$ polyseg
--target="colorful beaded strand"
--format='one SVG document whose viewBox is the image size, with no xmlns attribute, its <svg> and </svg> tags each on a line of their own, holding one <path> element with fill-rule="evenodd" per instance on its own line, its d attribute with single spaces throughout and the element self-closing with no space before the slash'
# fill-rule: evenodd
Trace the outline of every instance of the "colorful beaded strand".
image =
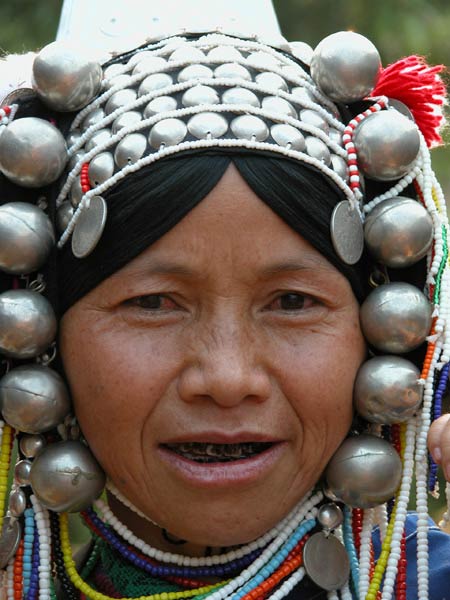
<svg viewBox="0 0 450 600">
<path fill-rule="evenodd" d="M 39 600 L 51 600 L 51 542 L 50 544 L 51 537 L 49 524 L 48 511 L 42 507 L 40 503 L 33 494 L 30 498 L 34 510 L 35 520 L 35 524 L 39 539 Z"/>
<path fill-rule="evenodd" d="M 37 529 L 35 529 L 33 542 L 32 565 L 28 591 L 27 595 L 26 600 L 36 600 L 39 589 L 39 566 L 40 562 L 39 557 L 39 534 Z"/>
<path fill-rule="evenodd" d="M 24 584 L 23 582 L 24 596 L 27 596 L 29 588 L 32 569 L 33 553 L 34 529 L 34 523 L 33 510 L 30 508 L 26 508 L 24 515 L 24 545 L 23 568 L 23 576 Z"/>
<path fill-rule="evenodd" d="M 359 598 L 362 599 L 366 598 L 366 595 L 369 588 L 369 583 L 371 562 L 372 535 L 374 511 L 373 509 L 366 509 L 363 514 L 362 525 L 360 540 L 359 567 Z"/>
<path fill-rule="evenodd" d="M 433 420 L 435 420 L 441 416 L 442 412 L 442 400 L 448 385 L 448 378 L 450 367 L 450 363 L 447 363 L 443 368 L 440 375 L 439 382 L 436 389 L 434 397 L 434 403 Z M 437 465 L 431 457 L 430 464 L 430 471 L 428 487 L 429 491 L 433 492 L 435 490 L 437 479 L 437 472 L 438 468 Z"/>
<path fill-rule="evenodd" d="M 24 544 L 23 539 L 21 539 L 14 558 L 13 572 L 14 574 L 14 600 L 22 600 L 23 596 L 23 560 Z"/>
<path fill-rule="evenodd" d="M 352 584 L 353 582 L 353 588 L 356 592 L 359 588 L 359 563 L 353 536 L 352 525 L 352 513 L 349 507 L 345 506 L 344 511 L 344 522 L 343 526 L 344 540 L 344 544 L 350 561 Z"/>
<path fill-rule="evenodd" d="M 5 512 L 7 491 L 8 487 L 8 474 L 10 469 L 11 449 L 14 436 L 14 432 L 12 428 L 2 421 L 2 434 L 0 450 L 0 531 L 2 531 L 3 521 Z"/>
</svg>

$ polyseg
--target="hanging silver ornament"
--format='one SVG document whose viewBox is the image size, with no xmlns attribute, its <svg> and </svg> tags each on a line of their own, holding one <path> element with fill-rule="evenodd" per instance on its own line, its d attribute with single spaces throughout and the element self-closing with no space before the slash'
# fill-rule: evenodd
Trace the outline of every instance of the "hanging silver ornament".
<svg viewBox="0 0 450 600">
<path fill-rule="evenodd" d="M 22 454 L 27 458 L 33 458 L 45 447 L 46 443 L 44 436 L 40 435 L 22 435 L 19 442 L 19 447 Z"/>
<path fill-rule="evenodd" d="M 288 91 L 288 87 L 286 81 L 281 76 L 276 73 L 264 72 L 256 75 L 255 80 L 258 84 L 265 88 L 272 90 L 276 92 L 279 90 Z"/>
<path fill-rule="evenodd" d="M 228 129 L 228 123 L 225 117 L 220 114 L 208 112 L 203 112 L 191 117 L 188 123 L 188 131 L 198 139 L 206 139 L 219 138 L 225 134 Z"/>
<path fill-rule="evenodd" d="M 36 188 L 45 186 L 57 180 L 62 173 L 68 161 L 67 149 L 65 141 L 59 130 L 49 122 L 35 117 L 25 117 L 13 121 L 5 127 L 0 137 L 0 169 L 7 178 L 20 186 L 28 188 Z"/>
<path fill-rule="evenodd" d="M 16 519 L 8 516 L 3 519 L 3 524 L 0 539 L 0 569 L 6 568 L 11 559 L 15 554 L 20 543 L 21 537 L 21 527 L 19 521 Z"/>
<path fill-rule="evenodd" d="M 262 99 L 262 108 L 267 111 L 284 115 L 295 118 L 297 118 L 297 114 L 294 108 L 291 103 L 284 99 L 276 96 L 267 96 Z"/>
<path fill-rule="evenodd" d="M 253 81 L 250 72 L 243 65 L 236 63 L 230 62 L 232 63 L 225 63 L 217 67 L 214 72 L 214 76 L 219 79 L 221 78 L 242 79 L 248 81 Z"/>
<path fill-rule="evenodd" d="M 122 89 L 130 86 L 131 76 L 128 74 L 121 74 L 103 82 L 103 89 L 104 91 L 112 89 L 114 87 L 118 87 L 118 89 Z"/>
<path fill-rule="evenodd" d="M 249 104 L 252 106 L 257 107 L 261 106 L 259 100 L 256 94 L 250 90 L 240 87 L 234 87 L 226 90 L 222 95 L 222 104 Z"/>
<path fill-rule="evenodd" d="M 370 508 L 381 504 L 392 498 L 400 485 L 402 469 L 400 457 L 394 448 L 386 441 L 372 435 L 363 434 L 345 440 L 333 456 L 326 468 L 325 473 L 326 487 L 325 492 L 327 496 L 334 500 L 339 500 L 352 507 L 359 508 Z"/>
<path fill-rule="evenodd" d="M 31 486 L 34 493 L 44 507 L 57 512 L 76 512 L 87 509 L 101 493 L 105 484 L 105 475 L 90 451 L 85 445 L 77 441 L 64 441 L 48 445 L 33 461 L 30 476 Z"/>
<path fill-rule="evenodd" d="M 246 60 L 251 66 L 263 70 L 270 70 L 273 68 L 280 68 L 280 61 L 273 55 L 263 51 L 256 51 L 251 53 L 247 56 Z"/>
<path fill-rule="evenodd" d="M 343 587 L 348 581 L 350 573 L 350 564 L 347 552 L 341 542 L 334 535 L 328 535 L 323 532 L 318 532 L 309 537 L 303 549 L 303 559 L 305 570 L 310 579 L 321 588 L 330 591 L 337 590 Z"/>
<path fill-rule="evenodd" d="M 20 431 L 32 434 L 42 433 L 54 428 L 65 419 L 70 410 L 70 401 L 68 392 L 65 384 L 61 377 L 54 371 L 46 366 L 33 364 L 12 368 L 0 381 L 0 409 L 6 422 Z"/>
<path fill-rule="evenodd" d="M 351 103 L 362 99 L 368 95 L 375 86 L 381 69 L 381 62 L 379 54 L 375 46 L 368 39 L 361 35 L 350 31 L 342 31 L 330 35 L 321 41 L 315 49 L 311 58 L 311 76 L 322 92 L 336 102 Z"/>
<path fill-rule="evenodd" d="M 96 96 L 100 89 L 103 74 L 100 64 L 83 56 L 82 50 L 78 47 L 60 42 L 53 42 L 43 48 L 35 58 L 33 66 L 33 87 L 45 104 L 58 111 L 65 112 L 77 111 L 84 107 Z"/>
<path fill-rule="evenodd" d="M 141 133 L 130 133 L 123 138 L 118 144 L 114 153 L 114 160 L 117 166 L 121 169 L 128 165 L 136 162 L 144 155 L 147 145 L 146 137 Z"/>
<path fill-rule="evenodd" d="M 68 169 L 69 171 L 73 169 L 78 163 L 81 159 L 83 159 L 86 153 L 84 150 L 79 150 L 73 154 L 69 160 L 68 165 Z"/>
<path fill-rule="evenodd" d="M 323 116 L 318 112 L 314 110 L 310 109 L 302 109 L 299 114 L 301 121 L 307 124 L 318 128 L 326 133 L 330 132 L 329 131 L 329 126 L 327 122 Z"/>
<path fill-rule="evenodd" d="M 340 156 L 331 153 L 331 167 L 344 181 L 348 181 L 348 170 L 346 161 Z"/>
<path fill-rule="evenodd" d="M 76 130 L 73 130 L 67 135 L 66 140 L 67 147 L 69 148 L 79 141 L 82 135 L 82 132 L 78 129 L 74 129 Z"/>
<path fill-rule="evenodd" d="M 387 353 L 402 354 L 415 349 L 424 342 L 430 331 L 432 316 L 432 307 L 429 301 L 421 291 L 410 283 L 396 282 L 378 286 L 372 291 L 361 306 L 360 319 L 362 331 L 368 342 L 377 349 Z"/>
<path fill-rule="evenodd" d="M 269 130 L 265 122 L 261 118 L 251 115 L 241 115 L 231 121 L 231 129 L 233 133 L 237 138 L 242 139 L 261 141 L 265 141 L 269 135 Z"/>
<path fill-rule="evenodd" d="M 305 137 L 306 151 L 307 154 L 323 163 L 327 166 L 331 164 L 331 154 L 326 144 L 322 140 L 310 135 Z"/>
<path fill-rule="evenodd" d="M 299 130 L 292 126 L 287 124 L 276 124 L 271 127 L 271 136 L 278 145 L 297 151 L 304 152 L 306 147 L 305 139 L 303 135 Z"/>
<path fill-rule="evenodd" d="M 90 200 L 89 206 L 84 207 L 75 226 L 72 236 L 71 244 L 73 253 L 76 258 L 83 258 L 89 255 L 96 247 L 101 237 L 106 223 L 107 211 L 107 204 L 101 196 L 93 196 Z"/>
<path fill-rule="evenodd" d="M 189 89 L 183 94 L 182 98 L 182 102 L 183 106 L 188 107 L 200 105 L 205 104 L 219 104 L 220 100 L 219 96 L 217 92 L 214 88 L 207 86 L 199 84 Z"/>
<path fill-rule="evenodd" d="M 414 264 L 426 255 L 433 241 L 433 223 L 430 215 L 420 203 L 410 198 L 400 196 L 382 202 L 375 207 L 366 218 L 364 230 L 366 244 L 369 250 L 376 260 L 392 268 L 403 268 Z"/>
<path fill-rule="evenodd" d="M 205 65 L 196 64 L 194 65 L 190 65 L 181 70 L 178 76 L 178 82 L 182 83 L 194 79 L 209 78 L 213 78 L 213 70 Z"/>
<path fill-rule="evenodd" d="M 144 55 L 144 53 L 140 53 L 133 56 L 128 62 L 128 66 L 135 64 L 132 74 L 133 76 L 140 73 L 147 73 L 163 70 L 167 67 L 167 62 L 164 58 L 151 55 L 151 53 Z"/>
<path fill-rule="evenodd" d="M 89 140 L 86 144 L 85 148 L 86 148 L 87 153 L 93 149 L 98 146 L 108 143 L 111 138 L 111 130 L 104 128 L 96 131 Z"/>
<path fill-rule="evenodd" d="M 112 133 L 114 134 L 118 133 L 121 129 L 126 128 L 132 128 L 140 122 L 141 118 L 141 113 L 137 111 L 128 111 L 119 116 L 112 124 Z"/>
<path fill-rule="evenodd" d="M 30 290 L 10 290 L 0 294 L 0 353 L 11 358 L 24 359 L 36 357 L 44 352 L 55 338 L 57 326 L 56 318 L 52 307 L 48 300 L 38 293 Z"/>
<path fill-rule="evenodd" d="M 80 176 L 77 176 L 71 187 L 70 192 L 70 202 L 73 208 L 77 208 L 83 196 L 83 191 L 82 189 Z"/>
<path fill-rule="evenodd" d="M 172 77 L 166 73 L 155 73 L 146 77 L 142 82 L 139 87 L 138 94 L 139 97 L 144 95 L 166 87 L 172 85 L 173 83 Z"/>
<path fill-rule="evenodd" d="M 133 89 L 128 88 L 117 91 L 113 94 L 108 100 L 105 107 L 105 114 L 108 115 L 112 113 L 117 109 L 132 103 L 137 97 L 137 92 Z"/>
<path fill-rule="evenodd" d="M 412 362 L 397 356 L 378 356 L 370 359 L 363 364 L 359 370 L 355 381 L 354 392 L 354 402 L 356 411 L 366 420 L 372 423 L 385 424 L 392 424 L 404 422 L 413 416 L 421 404 L 423 387 L 417 383 L 421 373 Z"/>
<path fill-rule="evenodd" d="M 388 181 L 399 179 L 410 171 L 420 149 L 420 138 L 417 125 L 395 110 L 383 110 L 364 119 L 355 129 L 353 140 L 357 151 L 359 167 L 363 173 L 374 180 Z"/>
<path fill-rule="evenodd" d="M 23 459 L 17 462 L 15 466 L 14 473 L 14 481 L 20 486 L 28 486 L 30 482 L 31 461 Z"/>
<path fill-rule="evenodd" d="M 90 112 L 83 120 L 81 126 L 82 130 L 85 131 L 90 127 L 97 124 L 105 118 L 105 111 L 101 108 L 97 107 Z"/>
<path fill-rule="evenodd" d="M 25 494 L 22 490 L 17 489 L 10 493 L 9 502 L 9 512 L 13 517 L 18 518 L 22 516 L 25 510 L 27 502 Z"/>
<path fill-rule="evenodd" d="M 168 119 L 163 119 L 154 125 L 150 132 L 149 138 L 149 142 L 152 147 L 158 150 L 162 145 L 167 146 L 175 145 L 181 143 L 187 135 L 187 125 L 180 119 L 170 118 Z"/>
<path fill-rule="evenodd" d="M 6 203 L 0 207 L 0 269 L 11 274 L 26 274 L 38 270 L 46 261 L 55 242 L 53 228 L 49 218 L 41 209 L 34 205 L 22 202 Z"/>
<path fill-rule="evenodd" d="M 166 112 L 176 110 L 178 106 L 177 100 L 170 96 L 160 96 L 150 101 L 144 110 L 143 117 L 147 119 L 161 112 Z"/>
<path fill-rule="evenodd" d="M 318 512 L 317 519 L 319 523 L 324 530 L 328 532 L 334 530 L 342 524 L 344 519 L 342 511 L 339 506 L 334 503 L 326 503 L 320 507 Z"/>
<path fill-rule="evenodd" d="M 94 157 L 89 164 L 88 173 L 89 181 L 92 187 L 95 187 L 103 183 L 107 180 L 112 177 L 115 168 L 113 155 L 109 152 L 102 152 Z"/>
</svg>

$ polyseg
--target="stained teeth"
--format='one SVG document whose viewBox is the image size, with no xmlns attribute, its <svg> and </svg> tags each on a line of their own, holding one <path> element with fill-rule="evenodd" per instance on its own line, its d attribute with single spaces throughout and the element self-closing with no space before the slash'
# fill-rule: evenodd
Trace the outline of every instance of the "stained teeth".
<svg viewBox="0 0 450 600">
<path fill-rule="evenodd" d="M 228 462 L 234 460 L 245 459 L 260 453 L 272 445 L 271 443 L 255 442 L 251 442 L 232 444 L 218 444 L 195 442 L 189 442 L 180 444 L 168 444 L 167 447 L 171 450 L 184 457 L 199 462 Z"/>
</svg>

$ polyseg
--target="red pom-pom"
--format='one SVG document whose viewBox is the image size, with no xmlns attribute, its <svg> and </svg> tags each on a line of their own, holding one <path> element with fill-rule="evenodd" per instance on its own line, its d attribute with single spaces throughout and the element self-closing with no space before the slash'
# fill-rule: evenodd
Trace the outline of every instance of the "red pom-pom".
<svg viewBox="0 0 450 600">
<path fill-rule="evenodd" d="M 444 123 L 443 107 L 446 96 L 446 88 L 439 75 L 445 68 L 443 64 L 432 67 L 428 65 L 423 57 L 413 55 L 402 59 L 382 70 L 376 86 L 370 96 L 379 96 L 383 95 L 403 102 L 410 110 L 429 147 L 436 146 L 443 142 L 440 131 Z"/>
</svg>

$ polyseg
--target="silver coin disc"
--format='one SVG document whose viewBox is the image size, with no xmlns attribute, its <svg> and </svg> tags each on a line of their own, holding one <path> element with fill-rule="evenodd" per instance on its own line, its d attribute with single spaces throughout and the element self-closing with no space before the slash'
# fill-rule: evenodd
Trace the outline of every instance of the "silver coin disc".
<svg viewBox="0 0 450 600">
<path fill-rule="evenodd" d="M 72 240 L 72 251 L 76 258 L 83 258 L 87 256 L 93 251 L 101 237 L 106 222 L 107 210 L 107 204 L 101 196 L 93 196 L 90 200 L 89 207 L 83 209 L 73 231 Z"/>
<path fill-rule="evenodd" d="M 326 536 L 322 531 L 311 536 L 307 541 L 303 550 L 303 557 L 304 567 L 307 574 L 313 582 L 324 590 L 331 591 L 339 589 L 347 583 L 350 573 L 350 563 L 346 550 L 339 540 L 333 535 Z"/>
<path fill-rule="evenodd" d="M 10 560 L 15 554 L 19 545 L 21 537 L 21 528 L 18 521 L 9 517 L 4 517 L 3 524 L 0 540 L 0 569 L 6 568 Z"/>
<path fill-rule="evenodd" d="M 363 252 L 364 246 L 364 233 L 362 220 L 356 208 L 352 208 L 349 202 L 345 200 L 338 203 L 334 208 L 331 219 L 331 237 L 334 249 L 341 260 L 347 264 L 352 265 L 358 262 Z"/>
</svg>

